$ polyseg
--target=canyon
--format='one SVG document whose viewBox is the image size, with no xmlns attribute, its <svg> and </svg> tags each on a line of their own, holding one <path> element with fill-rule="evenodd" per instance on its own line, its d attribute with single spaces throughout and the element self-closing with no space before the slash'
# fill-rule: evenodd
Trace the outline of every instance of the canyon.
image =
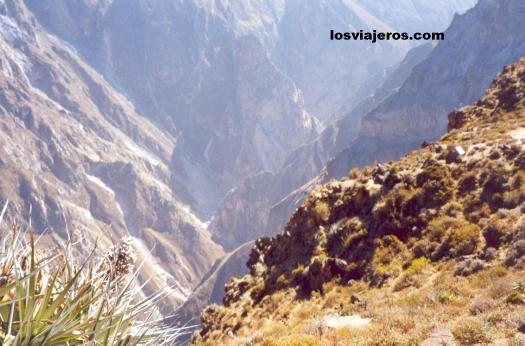
<svg viewBox="0 0 525 346">
<path fill-rule="evenodd" d="M 277 233 L 306 195 L 317 184 L 363 163 L 354 157 L 344 156 L 354 139 L 379 133 L 368 114 L 416 71 L 416 65 L 443 50 L 440 45 L 394 42 L 339 44 L 327 40 L 327 27 L 340 27 L 346 30 L 439 31 L 467 16 L 454 16 L 472 7 L 476 1 L 394 1 L 383 7 L 366 0 L 300 1 L 236 1 L 186 0 L 179 1 L 105 0 L 1 0 L 0 5 L 0 84 L 0 141 L 0 200 L 9 200 L 8 216 L 11 222 L 22 222 L 43 234 L 45 247 L 61 246 L 69 241 L 81 243 L 86 253 L 96 245 L 104 249 L 122 238 L 130 237 L 144 266 L 139 277 L 146 294 L 167 288 L 170 294 L 158 313 L 169 317 L 180 305 L 184 321 L 195 319 L 200 309 L 221 299 L 220 288 L 230 275 L 243 273 L 248 244 L 260 236 Z M 418 142 L 428 129 L 431 139 L 444 130 L 443 122 L 436 128 L 413 129 Z M 515 55 L 502 53 L 499 60 L 491 62 L 492 71 Z M 484 76 L 483 83 L 473 83 L 473 89 L 488 83 L 490 76 Z M 476 88 L 464 101 L 482 93 Z M 502 15 L 512 7 L 501 7 Z"/>
</svg>

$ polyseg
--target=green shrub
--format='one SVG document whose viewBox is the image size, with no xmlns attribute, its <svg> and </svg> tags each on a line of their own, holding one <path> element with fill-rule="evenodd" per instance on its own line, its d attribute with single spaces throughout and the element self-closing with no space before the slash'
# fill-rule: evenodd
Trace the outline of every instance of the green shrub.
<svg viewBox="0 0 525 346">
<path fill-rule="evenodd" d="M 405 239 L 409 237 L 413 226 L 417 221 L 417 215 L 419 211 L 419 190 L 408 187 L 398 187 L 389 191 L 378 205 L 374 215 L 376 220 L 380 226 L 379 228 L 386 234 L 393 234 L 400 238 Z"/>
<path fill-rule="evenodd" d="M 453 257 L 471 254 L 477 250 L 481 241 L 480 237 L 481 233 L 479 226 L 462 219 L 458 219 L 447 216 L 441 216 L 431 221 L 427 227 L 425 234 L 431 241 L 442 242 L 442 244 L 438 251 L 433 254 L 434 258 L 446 256 Z"/>
<path fill-rule="evenodd" d="M 466 192 L 472 191 L 476 189 L 477 187 L 477 181 L 476 174 L 474 173 L 470 173 L 466 175 L 459 181 L 458 186 L 459 193 L 463 194 Z"/>
<path fill-rule="evenodd" d="M 426 206 L 435 207 L 445 204 L 450 198 L 452 194 L 453 181 L 446 166 L 435 163 L 433 163 L 426 166 L 423 171 L 416 178 L 416 182 L 419 187 L 421 187 L 421 194 Z"/>
<path fill-rule="evenodd" d="M 506 256 L 505 263 L 506 265 L 511 266 L 516 265 L 523 261 L 523 258 L 525 258 L 525 239 L 521 239 L 514 242 L 513 243 L 511 247 Z"/>
<path fill-rule="evenodd" d="M 432 241 L 441 242 L 449 231 L 449 230 L 457 228 L 458 223 L 458 219 L 448 216 L 441 216 L 432 220 L 428 225 L 426 229 L 425 235 Z"/>
<path fill-rule="evenodd" d="M 505 298 L 505 302 L 509 304 L 518 305 L 525 304 L 525 295 L 521 293 L 517 292 L 513 292 Z"/>
<path fill-rule="evenodd" d="M 380 239 L 376 240 L 376 246 L 372 261 L 372 267 L 374 280 L 380 282 L 387 278 L 395 276 L 401 272 L 402 264 L 408 257 L 407 248 L 405 244 L 401 242 L 398 238 L 392 235 L 388 235 Z"/>
<path fill-rule="evenodd" d="M 454 256 L 464 255 L 468 255 L 473 253 L 477 250 L 480 243 L 480 237 L 481 231 L 479 227 L 475 224 L 470 223 L 466 221 L 463 221 L 459 223 L 458 227 L 450 232 L 447 240 L 447 244 L 451 255 Z"/>
<path fill-rule="evenodd" d="M 413 260 L 412 261 L 408 269 L 407 268 L 407 272 L 420 272 L 428 268 L 429 266 L 429 262 L 427 258 L 423 257 L 420 257 Z"/>
<path fill-rule="evenodd" d="M 317 222 L 321 221 L 325 222 L 329 220 L 330 214 L 330 207 L 327 202 L 323 201 L 317 201 L 314 208 L 315 215 Z"/>
<path fill-rule="evenodd" d="M 520 280 L 522 281 L 516 281 L 513 285 L 513 290 L 511 294 L 506 298 L 506 302 L 510 304 L 525 304 L 525 280 Z"/>
<path fill-rule="evenodd" d="M 328 234 L 326 248 L 331 257 L 339 257 L 344 258 L 350 252 L 352 252 L 354 247 L 367 236 L 367 229 L 358 217 L 354 217 L 343 221 L 337 227 L 333 227 Z"/>
<path fill-rule="evenodd" d="M 444 292 L 440 292 L 437 296 L 437 301 L 442 304 L 448 305 L 452 304 L 456 304 L 458 302 L 458 298 L 452 292 L 446 291 L 442 291 Z"/>
<path fill-rule="evenodd" d="M 506 240 L 506 237 L 510 236 L 512 232 L 512 225 L 507 224 L 510 220 L 500 219 L 493 217 L 483 231 L 483 235 L 486 241 L 487 246 L 497 248 Z"/>
<path fill-rule="evenodd" d="M 266 286 L 264 281 L 260 281 L 252 288 L 250 292 L 250 296 L 252 299 L 257 301 L 263 294 L 265 292 Z"/>
<path fill-rule="evenodd" d="M 277 279 L 276 281 L 277 285 L 283 287 L 288 285 L 288 280 L 284 274 L 281 274 Z"/>
<path fill-rule="evenodd" d="M 492 210 L 495 211 L 501 208 L 505 207 L 505 202 L 506 200 L 504 194 L 507 189 L 506 185 L 509 179 L 509 172 L 503 169 L 494 169 L 487 173 L 487 175 L 483 187 L 481 196 L 484 201 L 488 202 Z M 512 197 L 507 195 L 507 201 L 513 203 L 509 197 Z"/>
<path fill-rule="evenodd" d="M 305 266 L 303 264 L 299 264 L 296 268 L 292 270 L 292 276 L 294 279 L 299 278 L 302 276 L 305 270 Z"/>
</svg>

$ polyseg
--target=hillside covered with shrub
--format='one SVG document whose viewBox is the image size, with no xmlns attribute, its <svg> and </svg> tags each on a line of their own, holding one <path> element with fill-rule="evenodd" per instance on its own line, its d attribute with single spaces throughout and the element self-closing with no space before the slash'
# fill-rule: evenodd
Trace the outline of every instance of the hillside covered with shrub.
<svg viewBox="0 0 525 346">
<path fill-rule="evenodd" d="M 251 273 L 241 278 L 232 278 L 227 285 L 223 306 L 211 305 L 202 315 L 203 330 L 193 339 L 195 344 L 314 345 L 431 345 L 432 341 L 462 344 L 496 344 L 523 345 L 525 328 L 525 224 L 525 58 L 516 64 L 507 66 L 492 84 L 483 98 L 475 104 L 449 114 L 449 132 L 435 143 L 423 143 L 422 148 L 397 161 L 351 171 L 348 177 L 322 185 L 308 196 L 292 217 L 281 234 L 257 240 L 247 264 Z"/>
</svg>

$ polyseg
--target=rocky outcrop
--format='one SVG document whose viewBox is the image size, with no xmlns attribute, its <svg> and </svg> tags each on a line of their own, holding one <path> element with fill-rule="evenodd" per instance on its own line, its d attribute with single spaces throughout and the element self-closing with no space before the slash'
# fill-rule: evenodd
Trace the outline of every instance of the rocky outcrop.
<svg viewBox="0 0 525 346">
<path fill-rule="evenodd" d="M 141 277 L 143 282 L 153 276 L 145 291 L 152 292 L 169 286 L 171 290 L 163 307 L 167 313 L 183 301 L 222 251 L 211 239 L 205 228 L 181 201 L 170 187 L 169 161 L 175 144 L 173 140 L 137 113 L 131 103 L 114 89 L 70 48 L 53 36 L 49 36 L 21 1 L 7 0 L 0 3 L 0 176 L 0 200 L 9 200 L 8 216 L 16 223 L 30 220 L 34 231 L 42 233 L 46 246 L 56 246 L 68 241 L 77 242 L 86 255 L 97 243 L 102 250 L 128 234 L 134 238 L 140 260 L 145 262 Z"/>
</svg>

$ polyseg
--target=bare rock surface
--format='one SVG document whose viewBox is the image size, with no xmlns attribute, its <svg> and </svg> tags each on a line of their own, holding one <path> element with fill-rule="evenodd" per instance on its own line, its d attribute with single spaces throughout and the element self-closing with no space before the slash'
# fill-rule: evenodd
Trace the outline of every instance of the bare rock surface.
<svg viewBox="0 0 525 346">
<path fill-rule="evenodd" d="M 121 94 L 109 85 L 104 78 L 90 67 L 67 45 L 46 33 L 22 1 L 9 0 L 0 2 L 0 173 L 0 200 L 10 200 L 8 215 L 14 222 L 22 223 L 31 221 L 34 231 L 45 234 L 45 245 L 55 246 L 68 240 L 80 243 L 81 255 L 89 253 L 97 243 L 101 250 L 126 236 L 132 236 L 141 261 L 145 261 L 144 271 L 140 273 L 142 281 L 154 278 L 144 289 L 148 292 L 171 287 L 164 310 L 170 310 L 182 302 L 222 251 L 211 239 L 206 229 L 170 187 L 169 162 L 176 141 L 137 113 L 134 106 Z"/>
<path fill-rule="evenodd" d="M 457 344 L 456 343 L 453 336 L 451 331 L 446 329 L 432 333 L 427 339 L 423 341 L 421 345 L 424 346 L 454 346 Z"/>
</svg>

